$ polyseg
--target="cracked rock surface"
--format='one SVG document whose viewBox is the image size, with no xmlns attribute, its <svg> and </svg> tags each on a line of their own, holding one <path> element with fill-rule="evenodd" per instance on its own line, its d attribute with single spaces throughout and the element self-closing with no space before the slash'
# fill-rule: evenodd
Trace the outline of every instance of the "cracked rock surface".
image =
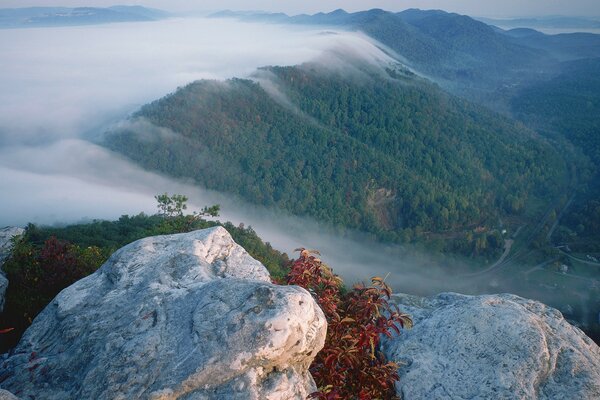
<svg viewBox="0 0 600 400">
<path fill-rule="evenodd" d="M 385 352 L 389 358 L 402 364 L 397 391 L 404 400 L 429 399 L 600 399 L 600 348 L 579 329 L 569 324 L 558 311 L 539 302 L 508 294 L 476 296 L 445 293 L 429 298 L 424 298 L 407 295 L 395 295 L 394 300 L 404 312 L 411 314 L 415 323 L 413 329 L 402 331 L 401 335 L 384 343 Z"/>
<path fill-rule="evenodd" d="M 307 368 L 322 347 L 326 332 L 326 319 L 309 292 L 295 286 L 272 285 L 267 269 L 235 243 L 225 229 L 217 227 L 184 234 L 152 237 L 137 241 L 119 250 L 96 272 L 62 291 L 35 320 L 18 345 L 0 364 L 0 386 L 21 398 L 52 399 L 146 399 L 160 400 L 181 399 L 304 399 L 316 389 Z"/>
</svg>

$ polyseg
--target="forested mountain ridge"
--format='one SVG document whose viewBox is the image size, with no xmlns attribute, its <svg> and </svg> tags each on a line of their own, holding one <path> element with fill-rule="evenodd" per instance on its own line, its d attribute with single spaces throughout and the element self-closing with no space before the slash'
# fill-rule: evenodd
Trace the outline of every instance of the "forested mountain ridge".
<svg viewBox="0 0 600 400">
<path fill-rule="evenodd" d="M 530 204 L 557 195 L 562 188 L 565 168 L 559 155 L 531 131 L 491 112 L 445 93 L 436 87 L 403 71 L 388 70 L 386 77 L 379 70 L 353 75 L 309 64 L 295 67 L 269 67 L 258 72 L 256 80 L 234 79 L 225 82 L 197 81 L 143 108 L 134 115 L 129 128 L 114 130 L 106 134 L 105 145 L 149 168 L 182 178 L 191 178 L 208 188 L 236 194 L 254 203 L 282 208 L 298 215 L 310 216 L 335 225 L 367 231 L 387 240 L 405 241 L 428 231 L 459 230 L 484 224 L 495 225 L 501 216 L 519 214 Z M 266 76 L 280 95 L 270 95 L 264 88 Z M 148 124 L 168 129 L 158 135 Z"/>
<path fill-rule="evenodd" d="M 572 188 L 575 192 L 575 199 L 565 211 L 563 220 L 569 229 L 555 238 L 560 243 L 574 244 L 584 235 L 585 249 L 597 249 L 600 202 L 600 156 L 598 105 L 600 98 L 597 81 L 600 52 L 600 35 L 580 32 L 551 35 L 527 28 L 504 30 L 469 17 L 439 10 L 411 9 L 396 13 L 375 9 L 353 13 L 338 10 L 327 14 L 304 15 L 288 17 L 282 14 L 246 14 L 226 13 L 221 16 L 268 21 L 328 26 L 364 32 L 385 46 L 392 56 L 403 60 L 415 71 L 426 76 L 450 92 L 500 112 L 522 122 L 543 135 L 562 144 L 555 143 L 558 149 L 566 147 L 575 151 L 562 152 L 570 165 Z"/>
<path fill-rule="evenodd" d="M 563 221 L 567 229 L 560 229 L 555 239 L 561 243 L 569 243 L 572 248 L 584 251 L 599 251 L 598 237 L 600 231 L 600 57 L 566 62 L 562 66 L 563 73 L 547 81 L 538 83 L 519 91 L 511 100 L 512 113 L 518 118 L 548 136 L 562 135 L 578 148 L 588 161 L 587 176 L 582 182 L 572 205 L 566 214 Z"/>
</svg>

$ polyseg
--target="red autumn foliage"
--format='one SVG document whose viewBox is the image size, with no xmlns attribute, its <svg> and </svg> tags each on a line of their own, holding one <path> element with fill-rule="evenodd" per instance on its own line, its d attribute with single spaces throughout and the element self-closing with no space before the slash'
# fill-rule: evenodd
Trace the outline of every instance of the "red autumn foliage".
<svg viewBox="0 0 600 400">
<path fill-rule="evenodd" d="M 7 274 L 10 282 L 6 295 L 5 311 L 0 315 L 0 333 L 3 337 L 0 341 L 0 352 L 4 352 L 15 346 L 19 338 L 35 317 L 61 290 L 93 272 L 101 263 L 104 257 L 99 248 L 95 247 L 80 248 L 80 247 L 52 236 L 41 245 L 35 245 L 28 240 L 22 238 L 15 240 L 10 257 L 2 267 Z"/>
<path fill-rule="evenodd" d="M 361 399 L 359 400 L 395 399 L 394 383 L 398 380 L 397 363 L 387 362 L 379 349 L 380 335 L 392 336 L 392 332 L 400 333 L 400 327 L 410 327 L 413 323 L 408 315 L 400 313 L 396 305 L 388 302 L 392 291 L 382 278 L 374 277 L 371 286 L 355 285 L 353 290 L 344 291 L 341 279 L 316 257 L 317 252 L 301 249 L 301 255 L 293 264 L 287 278 L 287 283 L 301 286 L 310 291 L 323 310 L 328 322 L 328 330 L 324 348 L 318 353 L 310 369 L 312 375 L 320 390 L 310 397 L 322 400 Z"/>
<path fill-rule="evenodd" d="M 50 289 L 53 293 L 58 292 L 72 283 L 87 275 L 88 271 L 82 271 L 82 268 L 78 252 L 74 250 L 74 246 L 68 242 L 60 240 L 53 236 L 46 240 L 40 251 L 38 259 L 41 267 L 43 268 L 43 277 L 46 287 Z"/>
</svg>

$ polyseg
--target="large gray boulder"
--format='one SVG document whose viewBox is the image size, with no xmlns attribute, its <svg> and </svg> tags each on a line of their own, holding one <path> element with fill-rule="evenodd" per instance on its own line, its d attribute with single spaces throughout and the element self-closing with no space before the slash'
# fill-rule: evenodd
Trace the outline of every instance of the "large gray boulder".
<svg viewBox="0 0 600 400">
<path fill-rule="evenodd" d="M 0 229 L 0 312 L 2 312 L 4 308 L 5 296 L 6 290 L 8 286 L 8 281 L 5 276 L 1 268 L 7 258 L 9 257 L 12 243 L 11 244 L 11 239 L 16 236 L 23 235 L 24 229 L 17 227 L 7 227 Z"/>
<path fill-rule="evenodd" d="M 272 285 L 267 270 L 235 243 L 225 229 L 217 227 L 190 233 L 146 238 L 118 250 L 97 272 L 62 291 L 35 320 L 18 345 L 0 365 L 0 385 L 21 398 L 56 399 L 146 399 L 160 400 L 181 399 L 303 399 L 316 389 L 307 368 L 322 347 L 326 332 L 326 319 L 310 294 L 300 287 Z"/>
<path fill-rule="evenodd" d="M 412 315 L 415 327 L 384 343 L 384 350 L 389 358 L 402 364 L 397 391 L 403 400 L 470 399 L 600 399 L 600 348 L 580 330 L 567 322 L 558 311 L 541 303 L 509 294 L 474 296 L 446 293 L 430 298 L 423 298 L 407 295 L 393 296 L 403 311 Z"/>
</svg>

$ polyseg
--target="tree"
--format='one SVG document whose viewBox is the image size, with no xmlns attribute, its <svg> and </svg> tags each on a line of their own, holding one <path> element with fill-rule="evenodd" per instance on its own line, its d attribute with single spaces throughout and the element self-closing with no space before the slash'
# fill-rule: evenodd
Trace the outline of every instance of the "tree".
<svg viewBox="0 0 600 400">
<path fill-rule="evenodd" d="M 170 218 L 184 215 L 182 211 L 187 209 L 186 203 L 188 199 L 186 195 L 174 194 L 170 196 L 165 192 L 164 194 L 160 194 L 155 196 L 155 198 L 158 202 L 157 207 L 159 210 L 159 214 Z"/>
<path fill-rule="evenodd" d="M 200 212 L 195 211 L 191 214 L 184 215 L 183 211 L 187 209 L 187 196 L 179 194 L 174 194 L 171 196 L 167 193 L 154 196 L 158 203 L 159 215 L 163 217 L 164 221 L 162 225 L 162 229 L 165 234 L 175 232 L 182 233 L 197 229 L 197 223 L 203 220 L 203 217 L 218 217 L 221 205 L 204 206 Z"/>
</svg>

